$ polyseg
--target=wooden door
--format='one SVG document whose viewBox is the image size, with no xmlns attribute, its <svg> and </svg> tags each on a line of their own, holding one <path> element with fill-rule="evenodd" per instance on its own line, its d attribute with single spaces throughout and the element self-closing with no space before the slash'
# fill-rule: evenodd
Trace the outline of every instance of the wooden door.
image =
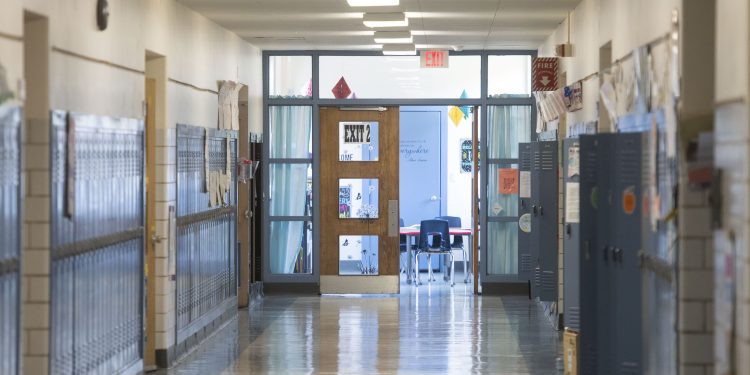
<svg viewBox="0 0 750 375">
<path fill-rule="evenodd" d="M 399 288 L 399 137 L 399 107 L 352 111 L 331 107 L 320 108 L 320 234 L 320 293 L 364 294 L 369 293 L 399 293 Z M 362 195 L 357 186 L 366 193 L 376 192 L 376 201 L 368 199 L 371 208 L 377 207 L 377 217 L 368 219 L 352 218 L 358 213 L 348 209 L 356 206 L 356 200 Z M 351 237 L 353 244 L 356 238 L 363 238 L 361 259 L 356 259 L 356 255 L 342 257 Z M 342 205 L 340 183 L 345 185 L 344 191 L 356 192 L 348 197 L 352 203 Z M 348 152 L 352 144 L 363 150 L 362 154 L 353 157 Z M 362 203 L 360 209 L 355 210 L 364 215 L 372 213 L 371 209 L 359 211 L 369 205 Z M 377 154 L 377 161 L 356 161 L 360 158 L 374 158 L 373 154 Z M 352 262 L 365 269 L 353 268 L 346 268 Z M 373 237 L 377 248 L 376 258 L 374 254 Z M 365 249 L 364 242 L 373 247 Z M 339 154 L 344 149 L 344 155 Z"/>
</svg>

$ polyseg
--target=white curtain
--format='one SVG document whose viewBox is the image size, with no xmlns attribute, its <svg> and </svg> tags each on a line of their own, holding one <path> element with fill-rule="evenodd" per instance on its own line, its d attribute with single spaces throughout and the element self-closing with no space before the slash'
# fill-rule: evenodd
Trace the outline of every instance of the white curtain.
<svg viewBox="0 0 750 375">
<path fill-rule="evenodd" d="M 523 142 L 529 142 L 531 135 L 531 106 L 489 106 L 488 111 L 488 157 L 494 159 L 518 159 L 518 143 Z M 518 229 L 517 220 L 510 223 L 490 223 L 488 230 L 488 273 L 495 275 L 513 275 L 518 273 Z M 487 216 L 500 217 L 513 217 L 517 219 L 518 213 L 518 195 L 499 194 L 498 183 L 498 168 L 518 168 L 518 165 L 496 164 L 489 164 L 488 183 Z"/>
<path fill-rule="evenodd" d="M 312 124 L 311 107 L 270 107 L 270 149 L 271 159 L 277 158 L 296 159 L 309 159 Z M 269 207 L 271 216 L 304 216 L 307 194 L 308 164 L 275 163 L 270 165 L 270 198 Z M 302 247 L 303 234 L 305 229 L 305 221 L 274 221 L 271 226 L 270 247 L 270 262 L 271 272 L 275 274 L 287 274 L 294 273 L 295 262 Z"/>
</svg>

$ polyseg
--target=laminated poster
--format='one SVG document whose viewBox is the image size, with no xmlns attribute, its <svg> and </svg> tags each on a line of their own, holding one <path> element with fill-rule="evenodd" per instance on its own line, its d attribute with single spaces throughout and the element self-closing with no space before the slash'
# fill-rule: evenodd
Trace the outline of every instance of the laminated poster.
<svg viewBox="0 0 750 375">
<path fill-rule="evenodd" d="M 580 195 L 579 197 L 580 186 L 578 182 L 566 182 L 565 207 L 565 223 L 580 223 Z"/>
<path fill-rule="evenodd" d="M 568 169 L 567 174 L 569 178 L 580 174 L 580 146 L 576 143 L 569 148 L 568 153 Z"/>
<path fill-rule="evenodd" d="M 520 177 L 519 198 L 531 198 L 531 171 L 520 171 Z"/>
</svg>

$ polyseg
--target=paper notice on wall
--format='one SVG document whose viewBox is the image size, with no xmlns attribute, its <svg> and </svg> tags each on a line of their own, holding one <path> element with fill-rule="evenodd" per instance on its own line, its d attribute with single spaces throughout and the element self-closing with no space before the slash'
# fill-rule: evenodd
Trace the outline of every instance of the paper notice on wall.
<svg viewBox="0 0 750 375">
<path fill-rule="evenodd" d="M 565 223 L 580 223 L 580 203 L 579 188 L 580 186 L 578 182 L 566 182 L 565 209 Z"/>
<path fill-rule="evenodd" d="M 520 172 L 519 195 L 520 198 L 531 198 L 531 171 L 522 171 Z"/>
<path fill-rule="evenodd" d="M 577 142 L 569 148 L 568 153 L 568 164 L 567 177 L 572 177 L 580 174 L 580 148 Z"/>
<path fill-rule="evenodd" d="M 218 198 L 218 181 L 217 177 L 218 172 L 213 172 L 208 173 L 208 187 L 209 203 L 209 207 L 214 207 L 218 205 L 217 196 Z"/>
<path fill-rule="evenodd" d="M 499 193 L 505 195 L 509 195 L 518 194 L 518 169 L 508 168 L 499 168 L 498 173 L 499 177 L 498 186 Z"/>
</svg>

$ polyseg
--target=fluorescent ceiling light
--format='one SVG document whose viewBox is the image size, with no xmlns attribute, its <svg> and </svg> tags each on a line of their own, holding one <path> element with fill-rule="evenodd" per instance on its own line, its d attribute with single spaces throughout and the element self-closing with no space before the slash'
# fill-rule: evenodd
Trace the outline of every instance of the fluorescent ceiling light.
<svg viewBox="0 0 750 375">
<path fill-rule="evenodd" d="M 413 44 L 387 44 L 383 46 L 383 55 L 416 55 L 416 46 Z"/>
<path fill-rule="evenodd" d="M 365 26 L 372 28 L 399 27 L 408 27 L 408 19 L 404 13 L 365 13 L 363 17 L 363 22 Z"/>
<path fill-rule="evenodd" d="M 405 44 L 412 43 L 413 39 L 412 35 L 410 31 L 375 31 L 374 36 L 375 43 L 382 44 L 387 44 L 398 43 Z"/>
<path fill-rule="evenodd" d="M 348 4 L 353 7 L 378 6 L 399 6 L 399 0 L 347 0 Z"/>
</svg>

